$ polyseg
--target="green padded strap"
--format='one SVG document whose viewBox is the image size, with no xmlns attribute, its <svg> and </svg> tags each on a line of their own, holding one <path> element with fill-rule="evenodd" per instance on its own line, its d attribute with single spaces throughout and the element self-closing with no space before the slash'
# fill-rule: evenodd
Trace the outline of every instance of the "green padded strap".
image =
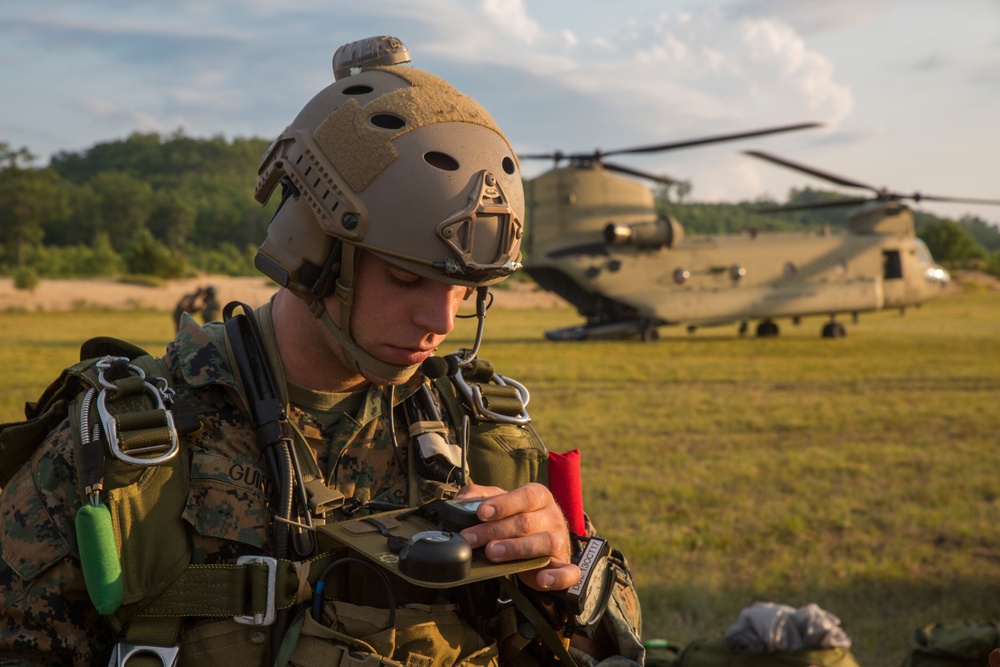
<svg viewBox="0 0 1000 667">
<path fill-rule="evenodd" d="M 539 633 L 539 637 L 562 666 L 575 667 L 577 663 L 571 657 L 559 637 L 541 613 L 527 597 L 524 593 L 519 590 L 516 585 L 506 578 L 500 578 L 501 590 L 514 604 L 517 609 Z"/>
</svg>

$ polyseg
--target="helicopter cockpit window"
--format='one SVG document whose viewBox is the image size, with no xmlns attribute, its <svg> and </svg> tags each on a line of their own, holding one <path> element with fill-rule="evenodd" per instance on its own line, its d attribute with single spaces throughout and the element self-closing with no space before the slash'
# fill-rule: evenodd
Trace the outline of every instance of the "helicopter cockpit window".
<svg viewBox="0 0 1000 667">
<path fill-rule="evenodd" d="M 918 260 L 923 267 L 929 267 L 934 265 L 933 259 L 928 247 L 926 245 L 920 238 L 915 238 Z"/>
</svg>

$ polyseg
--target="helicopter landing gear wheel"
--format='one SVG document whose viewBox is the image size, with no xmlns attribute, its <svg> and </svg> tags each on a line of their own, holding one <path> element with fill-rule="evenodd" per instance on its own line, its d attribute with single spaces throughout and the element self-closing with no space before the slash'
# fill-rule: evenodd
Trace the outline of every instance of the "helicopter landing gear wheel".
<svg viewBox="0 0 1000 667">
<path fill-rule="evenodd" d="M 777 324 L 769 320 L 766 320 L 759 323 L 756 330 L 757 337 L 774 337 L 779 335 L 779 328 Z"/>
<path fill-rule="evenodd" d="M 832 321 L 823 326 L 822 333 L 822 338 L 844 338 L 847 334 L 845 327 L 841 324 L 837 322 Z"/>
<path fill-rule="evenodd" d="M 653 342 L 659 340 L 659 335 L 658 330 L 655 324 L 649 321 L 644 321 L 641 326 L 640 336 L 643 342 Z"/>
</svg>

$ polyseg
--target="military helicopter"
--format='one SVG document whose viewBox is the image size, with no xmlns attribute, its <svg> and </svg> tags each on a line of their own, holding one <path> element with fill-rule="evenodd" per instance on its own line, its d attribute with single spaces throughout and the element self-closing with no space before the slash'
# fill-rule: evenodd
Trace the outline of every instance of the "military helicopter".
<svg viewBox="0 0 1000 667">
<path fill-rule="evenodd" d="M 838 200 L 835 205 L 860 207 L 850 216 L 847 234 L 779 232 L 684 237 L 682 225 L 672 217 L 657 214 L 650 188 L 614 172 L 671 185 L 677 180 L 606 162 L 609 155 L 653 152 L 813 127 L 810 123 L 687 141 L 586 154 L 520 154 L 522 159 L 554 159 L 557 166 L 530 181 L 525 246 L 525 271 L 536 283 L 571 303 L 586 320 L 582 325 L 547 331 L 550 341 L 638 337 L 645 341 L 657 340 L 660 325 L 685 325 L 692 332 L 701 327 L 737 323 L 742 336 L 755 321 L 757 337 L 779 335 L 778 318 L 790 318 L 796 325 L 806 315 L 829 318 L 819 331 L 824 338 L 841 338 L 847 333 L 837 316 L 892 308 L 904 309 L 941 294 L 951 278 L 915 234 L 913 216 L 902 200 L 995 203 L 999 201 L 898 194 L 755 151 L 750 155 L 845 186 L 870 190 L 874 197 Z"/>
</svg>

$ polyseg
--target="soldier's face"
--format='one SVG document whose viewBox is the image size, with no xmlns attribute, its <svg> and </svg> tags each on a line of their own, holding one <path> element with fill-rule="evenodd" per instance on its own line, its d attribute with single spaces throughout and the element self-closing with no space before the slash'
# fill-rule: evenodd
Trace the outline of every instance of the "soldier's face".
<svg viewBox="0 0 1000 667">
<path fill-rule="evenodd" d="M 355 298 L 351 315 L 351 332 L 354 339 L 362 348 L 382 361 L 397 365 L 419 364 L 432 354 L 452 330 L 455 317 L 462 302 L 472 291 L 468 288 L 439 282 L 414 274 L 389 263 L 370 253 L 363 252 L 356 277 Z"/>
</svg>

